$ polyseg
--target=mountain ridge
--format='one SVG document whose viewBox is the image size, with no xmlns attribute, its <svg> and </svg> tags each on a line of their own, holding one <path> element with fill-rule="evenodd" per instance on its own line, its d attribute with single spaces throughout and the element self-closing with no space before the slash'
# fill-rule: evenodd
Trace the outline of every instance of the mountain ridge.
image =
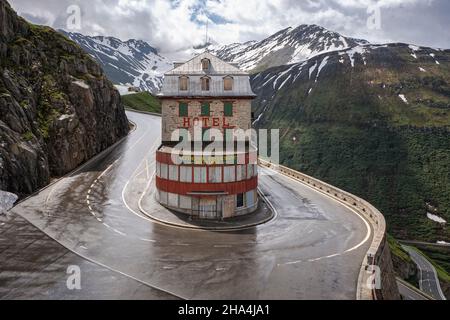
<svg viewBox="0 0 450 320">
<path fill-rule="evenodd" d="M 162 84 L 163 74 L 174 66 L 167 58 L 160 55 L 156 49 L 146 42 L 142 40 L 130 39 L 123 41 L 117 38 L 108 36 L 88 36 L 77 33 L 67 32 L 63 30 L 58 30 L 79 45 L 95 59 L 98 61 L 110 79 L 117 85 L 127 85 L 139 88 L 144 91 L 157 92 Z"/>
</svg>

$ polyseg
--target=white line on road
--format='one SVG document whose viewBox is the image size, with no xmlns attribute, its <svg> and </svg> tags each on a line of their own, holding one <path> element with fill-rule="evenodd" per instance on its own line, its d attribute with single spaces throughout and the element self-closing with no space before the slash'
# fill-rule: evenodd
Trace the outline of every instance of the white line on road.
<svg viewBox="0 0 450 320">
<path fill-rule="evenodd" d="M 371 235 L 371 229 L 369 224 L 364 217 L 360 215 L 357 211 L 350 206 L 324 193 L 324 195 L 347 208 L 357 215 L 364 223 L 366 227 L 367 231 L 365 238 L 359 243 L 353 247 L 339 253 L 335 253 L 327 256 L 315 258 L 307 261 L 317 261 L 323 259 L 330 258 L 345 254 L 355 250 L 362 246 L 369 239 Z M 319 191 L 306 184 L 299 180 L 289 176 L 284 175 L 270 168 L 264 167 L 264 169 L 269 170 L 286 178 L 288 178 L 307 187 L 312 190 L 319 193 Z M 278 264 L 278 266 L 283 265 L 290 265 L 303 262 L 300 260 L 298 261 L 293 261 L 281 264 Z"/>
</svg>

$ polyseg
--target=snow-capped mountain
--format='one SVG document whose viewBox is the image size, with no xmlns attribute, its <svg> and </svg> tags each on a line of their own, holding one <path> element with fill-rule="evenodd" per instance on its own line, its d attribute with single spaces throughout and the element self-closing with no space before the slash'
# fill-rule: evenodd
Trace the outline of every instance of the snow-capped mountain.
<svg viewBox="0 0 450 320">
<path fill-rule="evenodd" d="M 240 68 L 247 71 L 256 72 L 262 71 L 271 67 L 296 63 L 306 60 L 323 53 L 355 47 L 355 46 L 368 43 L 367 41 L 346 37 L 316 25 L 301 25 L 295 28 L 290 27 L 280 31 L 269 37 L 261 41 L 252 41 L 244 43 L 238 43 L 222 46 L 210 46 L 209 51 L 224 60 L 238 64 Z"/>
<path fill-rule="evenodd" d="M 72 40 L 77 43 L 97 61 L 101 64 L 106 74 L 113 83 L 119 85 L 128 85 L 152 92 L 157 92 L 162 84 L 162 78 L 164 73 L 172 68 L 173 64 L 166 58 L 158 54 L 157 50 L 144 41 L 131 39 L 127 41 L 122 41 L 113 37 L 95 36 L 97 37 L 86 36 L 79 33 L 71 33 L 59 30 Z"/>
</svg>

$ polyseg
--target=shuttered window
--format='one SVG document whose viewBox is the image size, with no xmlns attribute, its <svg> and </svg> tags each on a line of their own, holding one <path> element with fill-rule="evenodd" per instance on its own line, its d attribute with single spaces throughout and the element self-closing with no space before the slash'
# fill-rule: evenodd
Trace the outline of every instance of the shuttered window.
<svg viewBox="0 0 450 320">
<path fill-rule="evenodd" d="M 210 115 L 210 103 L 208 102 L 203 102 L 201 105 L 201 116 L 205 116 L 209 117 Z"/>
<path fill-rule="evenodd" d="M 224 102 L 224 116 L 230 117 L 233 116 L 233 106 L 232 102 Z"/>
<path fill-rule="evenodd" d="M 179 105 L 179 116 L 182 117 L 187 117 L 188 115 L 188 104 L 183 102 L 180 102 Z"/>
</svg>

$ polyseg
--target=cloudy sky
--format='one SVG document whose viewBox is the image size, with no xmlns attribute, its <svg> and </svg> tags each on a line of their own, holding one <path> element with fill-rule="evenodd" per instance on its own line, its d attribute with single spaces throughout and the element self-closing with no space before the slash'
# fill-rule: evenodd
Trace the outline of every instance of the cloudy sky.
<svg viewBox="0 0 450 320">
<path fill-rule="evenodd" d="M 14 8 L 29 21 L 71 31 L 75 31 L 90 35 L 109 35 L 125 40 L 132 38 L 145 40 L 165 54 L 173 58 L 181 58 L 190 47 L 204 42 L 206 20 L 209 25 L 209 36 L 219 43 L 224 44 L 254 40 L 260 40 L 284 28 L 301 24 L 317 24 L 347 36 L 363 38 L 373 42 L 392 42 L 396 41 L 443 48 L 450 48 L 450 1 L 446 0 L 41 0 L 37 1 L 25 0 L 9 0 Z M 77 14 L 78 7 L 81 18 L 78 25 Z"/>
</svg>

